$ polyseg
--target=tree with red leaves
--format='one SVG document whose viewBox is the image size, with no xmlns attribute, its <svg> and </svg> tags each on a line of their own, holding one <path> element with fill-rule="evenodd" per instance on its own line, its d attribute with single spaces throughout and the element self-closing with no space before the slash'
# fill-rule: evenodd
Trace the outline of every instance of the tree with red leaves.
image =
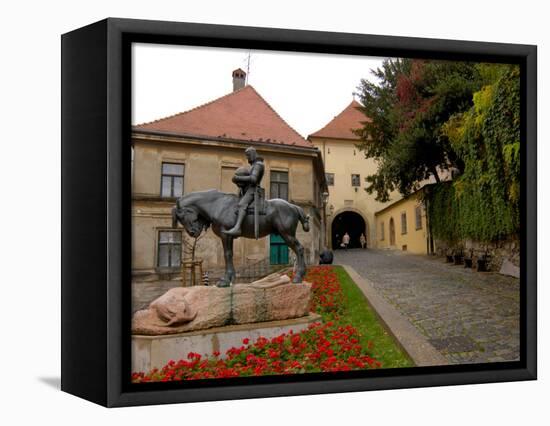
<svg viewBox="0 0 550 426">
<path fill-rule="evenodd" d="M 370 120 L 365 122 L 364 127 L 355 131 L 362 138 L 359 146 L 364 152 L 366 157 L 375 159 L 379 166 L 376 174 L 367 177 L 369 194 L 375 192 L 377 200 L 384 202 L 389 200 L 391 192 L 397 190 L 401 195 L 405 196 L 418 189 L 423 181 L 433 177 L 436 183 L 440 181 L 440 171 L 452 169 L 460 172 L 464 166 L 454 151 L 446 135 L 442 130 L 442 126 L 454 114 L 463 112 L 471 108 L 473 93 L 480 89 L 482 82 L 475 64 L 466 62 L 436 61 L 401 59 L 388 59 L 383 62 L 382 67 L 372 71 L 377 81 L 362 80 L 357 92 L 363 106 L 361 110 Z"/>
</svg>

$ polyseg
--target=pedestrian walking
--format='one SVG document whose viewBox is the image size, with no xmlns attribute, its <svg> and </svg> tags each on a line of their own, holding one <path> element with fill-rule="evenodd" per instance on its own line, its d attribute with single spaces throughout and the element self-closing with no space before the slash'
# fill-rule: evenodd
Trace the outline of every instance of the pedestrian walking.
<svg viewBox="0 0 550 426">
<path fill-rule="evenodd" d="M 366 247 L 366 238 L 364 234 L 365 233 L 361 233 L 359 240 L 360 240 L 360 244 L 362 249 L 365 249 Z"/>
<path fill-rule="evenodd" d="M 350 241 L 350 237 L 348 233 L 346 231 L 342 239 L 342 242 L 344 249 L 348 250 L 347 249 Z"/>
</svg>

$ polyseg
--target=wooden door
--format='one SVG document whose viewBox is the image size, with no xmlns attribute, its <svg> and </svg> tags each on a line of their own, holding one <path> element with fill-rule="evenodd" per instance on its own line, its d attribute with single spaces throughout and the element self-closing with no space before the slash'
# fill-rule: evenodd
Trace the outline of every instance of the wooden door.
<svg viewBox="0 0 550 426">
<path fill-rule="evenodd" d="M 390 245 L 393 246 L 395 245 L 395 227 L 393 218 L 390 218 L 389 226 L 390 238 Z"/>
<path fill-rule="evenodd" d="M 277 264 L 288 264 L 289 260 L 288 247 L 285 243 L 281 236 L 273 234 L 270 237 L 270 264 L 274 265 Z"/>
</svg>

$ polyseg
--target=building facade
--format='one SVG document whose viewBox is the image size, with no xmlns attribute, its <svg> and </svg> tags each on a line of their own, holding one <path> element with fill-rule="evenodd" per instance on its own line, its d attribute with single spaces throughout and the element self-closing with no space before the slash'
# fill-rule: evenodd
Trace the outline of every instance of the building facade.
<svg viewBox="0 0 550 426">
<path fill-rule="evenodd" d="M 309 142 L 292 129 L 252 87 L 244 84 L 246 73 L 237 69 L 233 73 L 233 93 L 183 113 L 132 127 L 132 218 L 133 222 L 132 265 L 135 279 L 157 279 L 166 274 L 178 274 L 189 237 L 182 228 L 171 229 L 171 210 L 177 198 L 190 192 L 213 189 L 235 194 L 238 190 L 231 180 L 237 168 L 247 165 L 243 150 L 253 145 L 264 160 L 265 172 L 262 184 L 266 191 L 266 198 L 282 198 L 300 206 L 310 215 L 311 231 L 306 233 L 299 227 L 297 237 L 305 247 L 307 261 L 313 263 L 317 258 L 322 242 L 323 219 L 321 194 L 327 191 L 321 153 Z M 234 261 L 237 269 L 267 259 L 272 263 L 289 263 L 289 250 L 277 235 L 256 240 L 240 238 L 234 242 Z M 203 260 L 203 268 L 215 275 L 224 268 L 223 245 L 210 229 L 197 243 L 195 256 Z"/>
<path fill-rule="evenodd" d="M 366 236 L 367 247 L 376 248 L 402 250 L 417 254 L 427 254 L 433 251 L 429 244 L 429 235 L 425 210 L 421 196 L 422 189 L 409 196 L 404 198 L 396 191 L 390 194 L 390 201 L 382 203 L 375 200 L 375 194 L 369 194 L 366 190 L 367 186 L 366 177 L 377 173 L 377 165 L 373 158 L 367 159 L 357 146 L 361 139 L 352 131 L 362 127 L 367 118 L 360 110 L 361 105 L 354 100 L 332 120 L 317 132 L 309 135 L 308 140 L 319 149 L 323 157 L 329 194 L 326 206 L 326 225 L 327 245 L 335 249 L 340 248 L 343 235 L 347 232 L 350 236 L 350 244 L 351 248 L 360 246 L 359 238 L 362 232 Z M 440 179 L 445 180 L 449 178 L 448 174 L 440 172 Z M 435 180 L 428 179 L 420 185 L 421 187 Z"/>
<path fill-rule="evenodd" d="M 422 189 L 412 194 L 386 206 L 385 208 L 375 213 L 377 231 L 377 240 L 376 244 L 378 248 L 395 249 L 410 252 L 416 254 L 427 254 L 431 252 L 430 247 L 429 232 L 425 206 L 422 200 Z"/>
<path fill-rule="evenodd" d="M 360 247 L 359 239 L 362 232 L 366 236 L 367 247 L 376 247 L 377 243 L 375 220 L 375 212 L 382 209 L 386 204 L 376 201 L 374 196 L 366 192 L 367 183 L 364 179 L 369 175 L 376 173 L 377 165 L 373 159 L 366 159 L 363 153 L 356 146 L 361 139 L 351 131 L 361 127 L 366 118 L 362 112 L 357 109 L 361 105 L 354 100 L 349 105 L 324 127 L 309 136 L 308 140 L 322 153 L 329 192 L 326 211 L 327 217 L 326 225 L 327 245 L 335 250 L 340 246 L 343 235 L 347 232 L 350 236 L 350 247 Z"/>
</svg>

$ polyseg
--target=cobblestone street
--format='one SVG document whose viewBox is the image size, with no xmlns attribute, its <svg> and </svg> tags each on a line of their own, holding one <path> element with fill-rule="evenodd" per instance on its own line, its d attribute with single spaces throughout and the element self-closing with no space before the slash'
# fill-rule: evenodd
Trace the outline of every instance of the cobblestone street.
<svg viewBox="0 0 550 426">
<path fill-rule="evenodd" d="M 369 250 L 354 249 L 346 251 L 336 250 L 334 264 L 348 264 L 364 278 L 370 281 L 375 290 L 425 336 L 428 340 L 451 364 L 508 361 L 519 360 L 519 280 L 495 273 L 479 273 L 463 267 L 447 264 L 440 258 L 412 255 L 396 251 Z"/>
</svg>

